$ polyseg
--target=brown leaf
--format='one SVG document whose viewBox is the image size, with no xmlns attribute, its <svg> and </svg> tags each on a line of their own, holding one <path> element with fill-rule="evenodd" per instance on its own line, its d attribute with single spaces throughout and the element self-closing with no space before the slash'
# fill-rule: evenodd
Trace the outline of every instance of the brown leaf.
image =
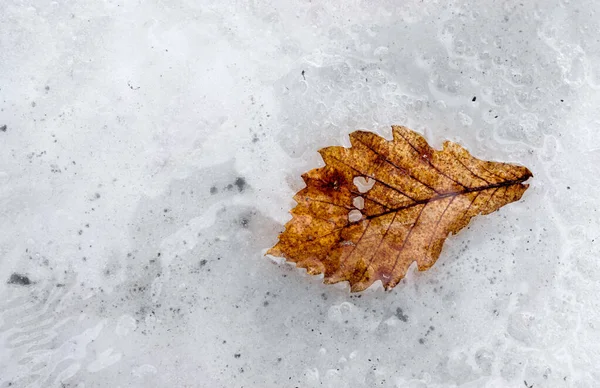
<svg viewBox="0 0 600 388">
<path fill-rule="evenodd" d="M 374 133 L 357 131 L 350 134 L 352 148 L 328 147 L 319 151 L 325 163 L 324 167 L 312 170 L 302 175 L 307 187 L 299 191 L 294 198 L 298 204 L 291 212 L 292 216 L 278 242 L 267 254 L 283 257 L 312 274 L 324 273 L 325 283 L 348 281 L 353 292 L 367 289 L 374 281 L 381 280 L 386 289 L 392 289 L 404 276 L 411 263 L 415 260 L 420 271 L 430 268 L 439 257 L 444 241 L 450 233 L 456 233 L 468 224 L 471 218 L 479 214 L 488 214 L 511 202 L 519 200 L 529 185 L 521 183 L 533 176 L 529 169 L 517 165 L 479 160 L 458 144 L 446 141 L 441 152 L 431 148 L 423 137 L 405 127 L 393 126 L 393 141 L 387 141 Z M 363 177 L 374 182 L 370 189 L 355 184 L 355 179 Z"/>
</svg>

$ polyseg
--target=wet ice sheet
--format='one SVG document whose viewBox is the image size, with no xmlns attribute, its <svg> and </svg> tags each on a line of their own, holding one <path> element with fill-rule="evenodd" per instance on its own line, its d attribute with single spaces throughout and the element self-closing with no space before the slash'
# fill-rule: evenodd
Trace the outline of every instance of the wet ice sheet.
<svg viewBox="0 0 600 388">
<path fill-rule="evenodd" d="M 599 282 L 597 177 L 600 173 L 600 122 L 597 117 L 600 47 L 596 39 L 599 27 L 596 2 L 480 3 L 364 2 L 216 2 L 29 4 L 10 0 L 0 3 L 0 210 L 0 275 L 0 387 L 198 386 L 203 387 L 520 387 L 597 387 L 600 383 Z M 390 124 L 403 124 L 420 131 L 437 147 L 446 139 L 460 142 L 478 157 L 525 164 L 536 174 L 523 200 L 473 223 L 469 229 L 448 240 L 437 264 L 425 273 L 413 273 L 389 294 L 376 289 L 351 297 L 343 286 L 325 286 L 290 266 L 276 264 L 262 256 L 289 217 L 293 193 L 303 186 L 299 174 L 320 164 L 317 148 L 337 144 L 350 145 L 346 134 L 360 127 L 390 137 Z"/>
</svg>

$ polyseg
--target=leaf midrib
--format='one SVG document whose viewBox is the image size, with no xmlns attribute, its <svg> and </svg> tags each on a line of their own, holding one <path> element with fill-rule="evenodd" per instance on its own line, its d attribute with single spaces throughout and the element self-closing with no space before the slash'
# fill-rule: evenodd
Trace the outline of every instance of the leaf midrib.
<svg viewBox="0 0 600 388">
<path fill-rule="evenodd" d="M 412 203 L 398 208 L 391 209 L 382 213 L 366 216 L 365 219 L 371 219 L 394 213 L 420 205 L 444 199 L 449 197 L 453 197 L 479 191 L 483 191 L 496 188 L 507 187 L 523 183 L 531 177 L 526 175 L 518 179 L 509 180 L 497 183 L 490 184 L 473 188 L 467 188 L 460 191 L 438 194 L 430 198 L 420 200 L 416 200 Z"/>
</svg>

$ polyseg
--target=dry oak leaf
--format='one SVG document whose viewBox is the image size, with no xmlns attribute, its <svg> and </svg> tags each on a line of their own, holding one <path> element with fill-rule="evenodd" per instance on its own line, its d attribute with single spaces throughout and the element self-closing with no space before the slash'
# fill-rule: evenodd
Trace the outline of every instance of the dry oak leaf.
<svg viewBox="0 0 600 388">
<path fill-rule="evenodd" d="M 479 160 L 458 144 L 446 140 L 441 151 L 431 148 L 423 137 L 405 127 L 393 125 L 393 141 L 388 141 L 372 132 L 356 131 L 350 134 L 351 148 L 336 146 L 324 148 L 319 151 L 325 163 L 324 167 L 311 170 L 301 176 L 307 185 L 294 196 L 297 206 L 291 211 L 292 217 L 279 237 L 279 242 L 266 254 L 282 257 L 307 270 L 309 274 L 324 274 L 325 283 L 349 281 L 352 292 L 362 291 L 379 279 L 388 291 L 403 278 L 412 262 L 416 261 L 419 271 L 428 270 L 439 257 L 443 243 L 450 233 L 455 234 L 469 223 L 471 218 L 479 214 L 488 214 L 511 202 L 519 200 L 529 186 L 523 183 L 533 175 L 526 167 L 511 164 Z M 373 183 L 370 189 L 364 187 L 365 178 Z"/>
</svg>

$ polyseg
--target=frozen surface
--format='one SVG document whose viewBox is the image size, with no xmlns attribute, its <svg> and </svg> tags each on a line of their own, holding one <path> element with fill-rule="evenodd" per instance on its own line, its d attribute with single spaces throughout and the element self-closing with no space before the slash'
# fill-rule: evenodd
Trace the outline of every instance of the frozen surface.
<svg viewBox="0 0 600 388">
<path fill-rule="evenodd" d="M 562 387 L 600 387 L 600 195 L 600 42 L 600 3 L 593 1 L 458 1 L 136 1 L 39 1 L 0 0 L 0 387 L 413 387 Z M 460 142 L 478 157 L 524 164 L 536 175 L 522 200 L 474 222 L 469 229 L 448 240 L 437 264 L 427 272 L 413 273 L 390 293 L 377 288 L 352 296 L 344 285 L 327 286 L 291 266 L 262 257 L 288 219 L 293 193 L 302 187 L 301 173 L 319 165 L 318 147 L 349 143 L 347 133 L 362 128 L 390 137 L 390 124 L 403 124 L 421 132 L 437 147 L 446 139 Z"/>
</svg>

